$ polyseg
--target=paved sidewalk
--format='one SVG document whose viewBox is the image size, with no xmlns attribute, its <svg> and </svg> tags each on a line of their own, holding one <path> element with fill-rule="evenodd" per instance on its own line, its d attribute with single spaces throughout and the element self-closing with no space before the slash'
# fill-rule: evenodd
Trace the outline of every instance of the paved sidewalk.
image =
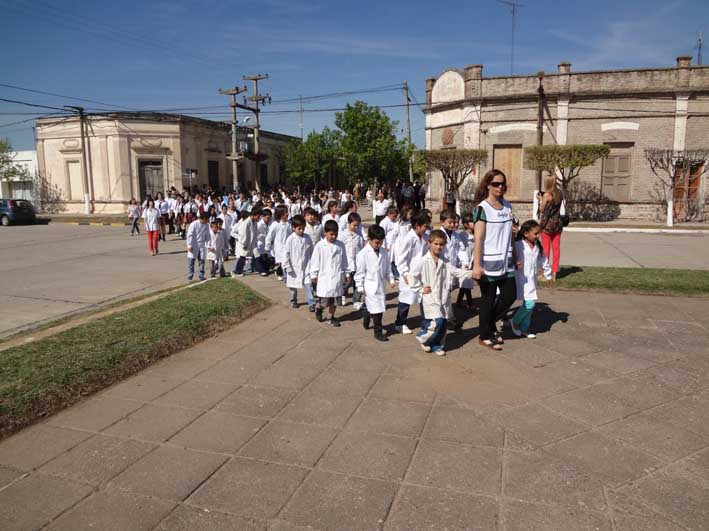
<svg viewBox="0 0 709 531">
<path fill-rule="evenodd" d="M 448 356 L 440 358 L 422 352 L 413 337 L 397 335 L 384 345 L 374 341 L 347 307 L 342 310 L 343 326 L 337 330 L 316 322 L 305 307 L 295 311 L 279 304 L 217 337 L 156 364 L 140 374 L 0 443 L 0 529 L 197 530 L 305 529 L 358 530 L 478 529 L 483 530 L 705 530 L 709 521 L 709 317 L 706 300 L 543 291 L 545 303 L 535 317 L 539 339 L 508 341 L 501 355 L 480 348 L 474 335 L 477 319 L 468 320 L 463 333 L 448 336 Z M 274 280 L 247 276 L 246 282 L 282 304 L 287 291 Z M 391 308 L 385 322 L 394 320 Z"/>
</svg>

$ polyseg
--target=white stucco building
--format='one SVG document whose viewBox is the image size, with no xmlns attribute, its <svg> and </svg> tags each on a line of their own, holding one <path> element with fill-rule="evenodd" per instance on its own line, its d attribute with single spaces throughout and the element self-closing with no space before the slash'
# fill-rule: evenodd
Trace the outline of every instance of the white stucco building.
<svg viewBox="0 0 709 531">
<path fill-rule="evenodd" d="M 12 165 L 19 169 L 18 175 L 13 176 L 6 179 L 0 180 L 0 197 L 4 198 L 33 200 L 33 179 L 37 174 L 38 169 L 37 160 L 37 153 L 33 150 L 27 150 L 23 151 L 17 151 L 12 153 Z"/>
</svg>

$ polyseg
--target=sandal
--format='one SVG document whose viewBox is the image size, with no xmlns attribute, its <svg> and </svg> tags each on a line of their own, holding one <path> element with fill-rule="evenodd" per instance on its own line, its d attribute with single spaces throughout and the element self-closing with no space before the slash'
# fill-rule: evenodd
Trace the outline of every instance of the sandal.
<svg viewBox="0 0 709 531">
<path fill-rule="evenodd" d="M 504 339 L 501 334 L 501 333 L 497 331 L 493 333 L 493 340 L 496 344 L 501 345 L 505 344 L 504 343 Z"/>
<path fill-rule="evenodd" d="M 480 345 L 495 351 L 500 351 L 502 350 L 501 346 L 497 343 L 491 340 L 487 339 L 488 340 L 479 339 L 479 343 Z"/>
</svg>

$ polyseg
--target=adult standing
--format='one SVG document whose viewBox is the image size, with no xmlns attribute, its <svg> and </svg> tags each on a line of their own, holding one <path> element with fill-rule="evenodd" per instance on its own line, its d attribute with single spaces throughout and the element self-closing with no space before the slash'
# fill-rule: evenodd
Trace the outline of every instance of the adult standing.
<svg viewBox="0 0 709 531">
<path fill-rule="evenodd" d="M 419 189 L 418 196 L 418 197 L 420 201 L 420 206 L 421 210 L 426 208 L 425 202 L 427 193 L 427 184 L 424 182 Z"/>
<path fill-rule="evenodd" d="M 560 256 L 560 242 L 563 229 L 563 224 L 561 219 L 563 203 L 561 193 L 557 185 L 555 175 L 548 175 L 544 178 L 542 190 L 538 193 L 541 235 L 541 241 L 545 257 L 549 259 L 551 255 L 552 278 L 556 282 L 556 277 L 559 270 Z"/>
<path fill-rule="evenodd" d="M 401 192 L 402 198 L 402 204 L 400 208 L 404 208 L 413 206 L 415 193 L 414 189 L 410 182 L 406 182 L 402 188 Z"/>
<path fill-rule="evenodd" d="M 384 191 L 380 190 L 374 203 L 373 207 L 373 211 L 375 218 L 375 224 L 379 225 L 380 222 L 386 215 L 387 210 L 391 204 L 389 200 L 385 198 Z"/>
<path fill-rule="evenodd" d="M 493 350 L 500 350 L 504 341 L 497 327 L 496 322 L 504 319 L 516 297 L 515 266 L 513 254 L 513 218 L 511 204 L 503 198 L 507 188 L 506 175 L 501 170 L 493 169 L 485 174 L 478 187 L 475 197 L 476 206 L 473 213 L 475 241 L 473 267 L 473 276 L 478 282 L 481 291 L 479 344 Z"/>
<path fill-rule="evenodd" d="M 421 187 L 418 181 L 415 181 L 413 185 L 414 195 L 414 202 L 413 207 L 416 209 L 420 209 L 421 207 L 420 192 Z"/>
</svg>

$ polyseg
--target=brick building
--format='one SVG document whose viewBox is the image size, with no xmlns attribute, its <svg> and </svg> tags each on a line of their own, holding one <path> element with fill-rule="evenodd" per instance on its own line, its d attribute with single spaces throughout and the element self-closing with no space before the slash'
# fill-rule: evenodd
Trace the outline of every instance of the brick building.
<svg viewBox="0 0 709 531">
<path fill-rule="evenodd" d="M 556 74 L 545 73 L 542 81 L 546 97 L 544 144 L 608 144 L 612 150 L 610 156 L 583 170 L 578 178 L 593 196 L 607 198 L 614 206 L 617 218 L 651 219 L 659 214 L 662 208 L 653 192 L 658 182 L 645 158 L 645 148 L 684 149 L 709 148 L 709 66 L 691 66 L 691 57 L 679 57 L 675 67 L 581 72 L 572 72 L 570 63 L 560 63 Z M 522 215 L 530 214 L 536 183 L 535 172 L 523 168 L 523 148 L 536 143 L 537 104 L 539 81 L 537 74 L 515 76 L 483 77 L 483 65 L 471 65 L 462 70 L 450 69 L 426 81 L 426 149 L 438 149 L 445 146 L 464 148 L 483 148 L 488 150 L 488 160 L 481 173 L 495 166 L 507 173 L 509 185 L 508 196 Z M 700 177 L 677 187 L 677 203 L 688 200 L 703 201 L 709 191 L 709 186 Z M 477 182 L 477 175 L 471 175 L 461 189 L 461 199 L 470 198 Z M 441 176 L 432 176 L 430 186 L 432 200 L 441 196 Z"/>
</svg>

